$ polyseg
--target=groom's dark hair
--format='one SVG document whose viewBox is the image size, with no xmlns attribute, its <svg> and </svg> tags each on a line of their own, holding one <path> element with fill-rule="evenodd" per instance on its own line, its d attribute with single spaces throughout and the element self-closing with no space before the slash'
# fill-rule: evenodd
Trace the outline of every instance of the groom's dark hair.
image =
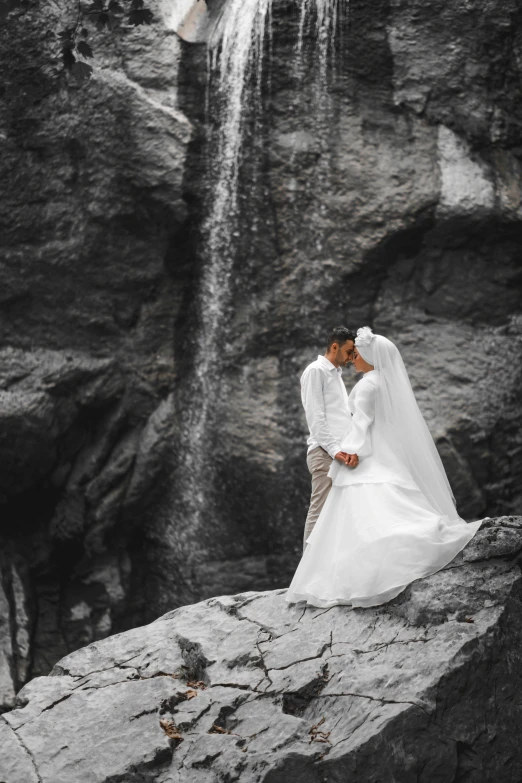
<svg viewBox="0 0 522 783">
<path fill-rule="evenodd" d="M 327 350 L 329 350 L 333 343 L 337 343 L 342 346 L 347 340 L 355 341 L 355 333 L 351 330 L 346 327 L 342 326 L 338 326 L 331 329 L 328 339 Z"/>
</svg>

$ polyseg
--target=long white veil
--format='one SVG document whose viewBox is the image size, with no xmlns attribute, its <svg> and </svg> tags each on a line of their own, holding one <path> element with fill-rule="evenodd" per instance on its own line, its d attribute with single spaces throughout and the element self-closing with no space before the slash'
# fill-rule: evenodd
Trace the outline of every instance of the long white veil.
<svg viewBox="0 0 522 783">
<path fill-rule="evenodd" d="M 453 519 L 457 516 L 454 497 L 441 460 L 430 432 L 418 406 L 407 371 L 399 351 L 393 343 L 383 336 L 374 334 L 368 326 L 358 330 L 355 344 L 360 355 L 379 372 L 380 379 L 377 386 L 375 410 L 375 429 L 387 442 L 396 457 L 405 464 L 416 483 L 434 508 L 441 514 Z"/>
</svg>

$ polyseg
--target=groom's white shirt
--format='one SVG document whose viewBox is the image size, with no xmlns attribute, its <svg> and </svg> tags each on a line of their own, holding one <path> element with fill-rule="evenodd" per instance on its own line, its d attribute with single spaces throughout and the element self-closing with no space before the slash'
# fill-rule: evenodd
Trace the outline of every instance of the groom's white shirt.
<svg viewBox="0 0 522 783">
<path fill-rule="evenodd" d="M 320 445 L 333 459 L 340 450 L 340 442 L 347 434 L 351 424 L 351 415 L 348 408 L 348 395 L 343 381 L 341 368 L 336 368 L 326 357 L 319 355 L 316 360 L 307 367 L 301 377 L 301 397 L 310 433 L 307 443 L 309 452 Z"/>
</svg>

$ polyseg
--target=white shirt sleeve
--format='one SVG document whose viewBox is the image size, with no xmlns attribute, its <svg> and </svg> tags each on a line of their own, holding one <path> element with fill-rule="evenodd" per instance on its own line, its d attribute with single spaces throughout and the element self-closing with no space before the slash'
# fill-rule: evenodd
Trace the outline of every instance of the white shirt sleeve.
<svg viewBox="0 0 522 783">
<path fill-rule="evenodd" d="M 301 386 L 302 400 L 308 426 L 312 435 L 319 445 L 334 459 L 336 454 L 340 451 L 340 447 L 339 440 L 333 436 L 327 424 L 323 392 L 323 375 L 320 369 L 312 366 L 303 376 L 301 382 Z"/>
<path fill-rule="evenodd" d="M 360 386 L 353 398 L 354 413 L 352 417 L 352 425 L 349 434 L 343 441 L 341 445 L 341 450 L 349 454 L 356 454 L 361 458 L 372 455 L 372 450 L 370 426 L 374 420 L 376 388 L 374 384 L 363 379 L 359 382 Z"/>
</svg>

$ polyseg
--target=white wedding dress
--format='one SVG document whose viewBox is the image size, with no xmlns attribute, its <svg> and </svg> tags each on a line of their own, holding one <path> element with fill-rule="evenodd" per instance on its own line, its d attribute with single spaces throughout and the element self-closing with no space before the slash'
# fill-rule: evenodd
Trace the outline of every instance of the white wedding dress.
<svg viewBox="0 0 522 783">
<path fill-rule="evenodd" d="M 359 466 L 351 469 L 336 461 L 331 466 L 332 487 L 286 595 L 286 600 L 293 603 L 303 601 L 313 606 L 326 608 L 339 604 L 367 607 L 383 604 L 398 595 L 412 581 L 436 572 L 448 564 L 476 533 L 482 522 L 467 523 L 458 516 L 442 465 L 421 414 L 408 410 L 412 421 L 402 421 L 399 427 L 384 414 L 383 393 L 390 404 L 390 379 L 384 361 L 382 371 L 376 369 L 365 374 L 349 395 L 348 403 L 352 418 L 352 426 L 341 447 L 344 452 L 359 454 Z M 400 435 L 400 430 L 411 424 L 414 432 Z M 409 447 L 411 459 L 402 458 Z"/>
</svg>

